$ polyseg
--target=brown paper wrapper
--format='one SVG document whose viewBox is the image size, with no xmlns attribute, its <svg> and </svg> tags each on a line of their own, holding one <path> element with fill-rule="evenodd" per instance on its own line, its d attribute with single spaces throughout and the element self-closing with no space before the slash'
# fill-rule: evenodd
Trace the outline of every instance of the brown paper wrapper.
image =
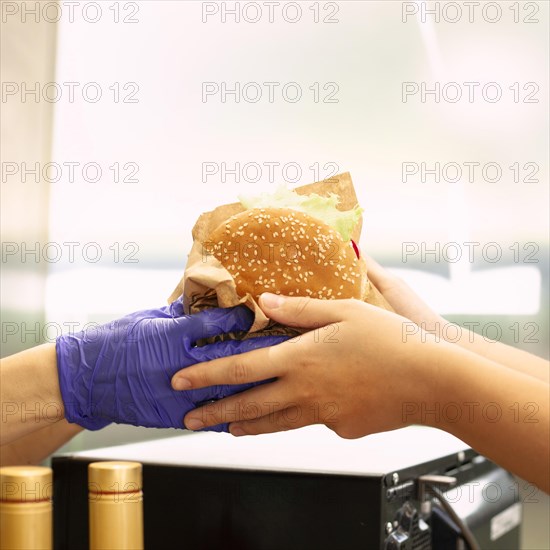
<svg viewBox="0 0 550 550">
<path fill-rule="evenodd" d="M 247 305 L 255 314 L 254 322 L 247 336 L 256 336 L 281 334 L 293 336 L 302 333 L 302 330 L 290 327 L 284 327 L 272 322 L 266 317 L 253 297 L 248 294 L 242 297 L 238 297 L 232 276 L 212 254 L 204 254 L 203 243 L 207 241 L 212 231 L 232 216 L 245 210 L 239 202 L 220 206 L 212 211 L 204 213 L 199 217 L 192 231 L 194 242 L 188 260 L 184 275 L 168 299 L 169 303 L 177 299 L 183 294 L 185 312 L 191 314 L 210 307 L 231 307 L 241 304 Z M 338 209 L 344 211 L 354 208 L 358 203 L 350 174 L 347 172 L 322 181 L 302 186 L 294 189 L 299 194 L 307 194 L 316 193 L 321 196 L 328 196 L 332 192 L 340 198 Z M 373 284 L 369 281 L 364 301 L 385 309 L 393 310 Z M 352 235 L 353 240 L 358 243 L 360 239 L 362 219 L 360 219 Z M 243 335 L 234 335 L 233 337 L 243 337 Z"/>
</svg>

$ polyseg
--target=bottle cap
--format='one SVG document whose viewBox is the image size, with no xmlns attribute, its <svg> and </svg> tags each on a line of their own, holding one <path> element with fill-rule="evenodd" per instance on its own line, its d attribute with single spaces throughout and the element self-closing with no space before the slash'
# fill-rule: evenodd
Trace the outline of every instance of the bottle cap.
<svg viewBox="0 0 550 550">
<path fill-rule="evenodd" d="M 30 466 L 11 466 L 0 468 L 0 501 L 7 502 L 38 502 L 51 500 L 53 491 L 52 476 L 52 470 L 46 467 Z"/>
<path fill-rule="evenodd" d="M 142 486 L 142 465 L 137 462 L 112 461 L 90 463 L 88 467 L 88 481 L 90 491 L 110 493 L 111 492 L 133 492 L 141 490 Z"/>
</svg>

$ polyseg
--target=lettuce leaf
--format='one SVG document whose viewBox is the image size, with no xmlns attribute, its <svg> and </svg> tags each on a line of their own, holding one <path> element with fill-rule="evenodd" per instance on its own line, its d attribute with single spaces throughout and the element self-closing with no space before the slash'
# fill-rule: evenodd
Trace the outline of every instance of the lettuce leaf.
<svg viewBox="0 0 550 550">
<path fill-rule="evenodd" d="M 243 207 L 247 209 L 258 208 L 291 208 L 305 213 L 311 216 L 322 220 L 339 232 L 345 242 L 349 241 L 353 230 L 364 210 L 357 205 L 353 209 L 346 211 L 341 211 L 336 208 L 339 203 L 338 196 L 332 193 L 327 197 L 322 197 L 318 194 L 300 195 L 284 186 L 279 186 L 274 193 L 262 193 L 257 196 L 251 196 L 239 195 L 239 199 Z"/>
</svg>

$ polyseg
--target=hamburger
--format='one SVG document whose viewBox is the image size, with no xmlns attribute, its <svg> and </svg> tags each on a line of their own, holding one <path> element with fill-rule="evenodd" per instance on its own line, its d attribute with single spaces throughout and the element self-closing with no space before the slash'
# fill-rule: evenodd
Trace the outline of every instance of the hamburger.
<svg viewBox="0 0 550 550">
<path fill-rule="evenodd" d="M 351 236 L 354 228 L 361 218 L 362 210 L 358 205 L 347 211 L 338 210 L 339 198 L 334 193 L 325 198 L 317 194 L 300 195 L 281 186 L 274 194 L 263 194 L 257 197 L 239 197 L 242 206 L 245 210 L 228 218 L 211 232 L 203 243 L 203 255 L 215 257 L 233 278 L 237 295 L 241 298 L 249 296 L 256 300 L 264 292 L 331 300 L 349 298 L 364 299 L 368 291 L 368 282 L 365 265 Z"/>
</svg>

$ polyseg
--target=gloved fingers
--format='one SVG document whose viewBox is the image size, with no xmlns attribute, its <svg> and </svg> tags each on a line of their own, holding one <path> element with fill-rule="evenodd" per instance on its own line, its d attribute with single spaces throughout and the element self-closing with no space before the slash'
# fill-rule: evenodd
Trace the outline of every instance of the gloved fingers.
<svg viewBox="0 0 550 550">
<path fill-rule="evenodd" d="M 184 316 L 183 294 L 178 299 L 171 303 L 169 307 L 169 311 L 172 317 L 175 318 Z"/>
<path fill-rule="evenodd" d="M 176 318 L 171 330 L 176 334 L 181 334 L 181 326 L 184 327 L 183 337 L 192 345 L 198 340 L 226 333 L 240 331 L 247 331 L 252 324 L 254 316 L 253 312 L 245 306 L 238 306 L 231 308 L 218 308 L 205 310 L 197 314 Z"/>
</svg>

